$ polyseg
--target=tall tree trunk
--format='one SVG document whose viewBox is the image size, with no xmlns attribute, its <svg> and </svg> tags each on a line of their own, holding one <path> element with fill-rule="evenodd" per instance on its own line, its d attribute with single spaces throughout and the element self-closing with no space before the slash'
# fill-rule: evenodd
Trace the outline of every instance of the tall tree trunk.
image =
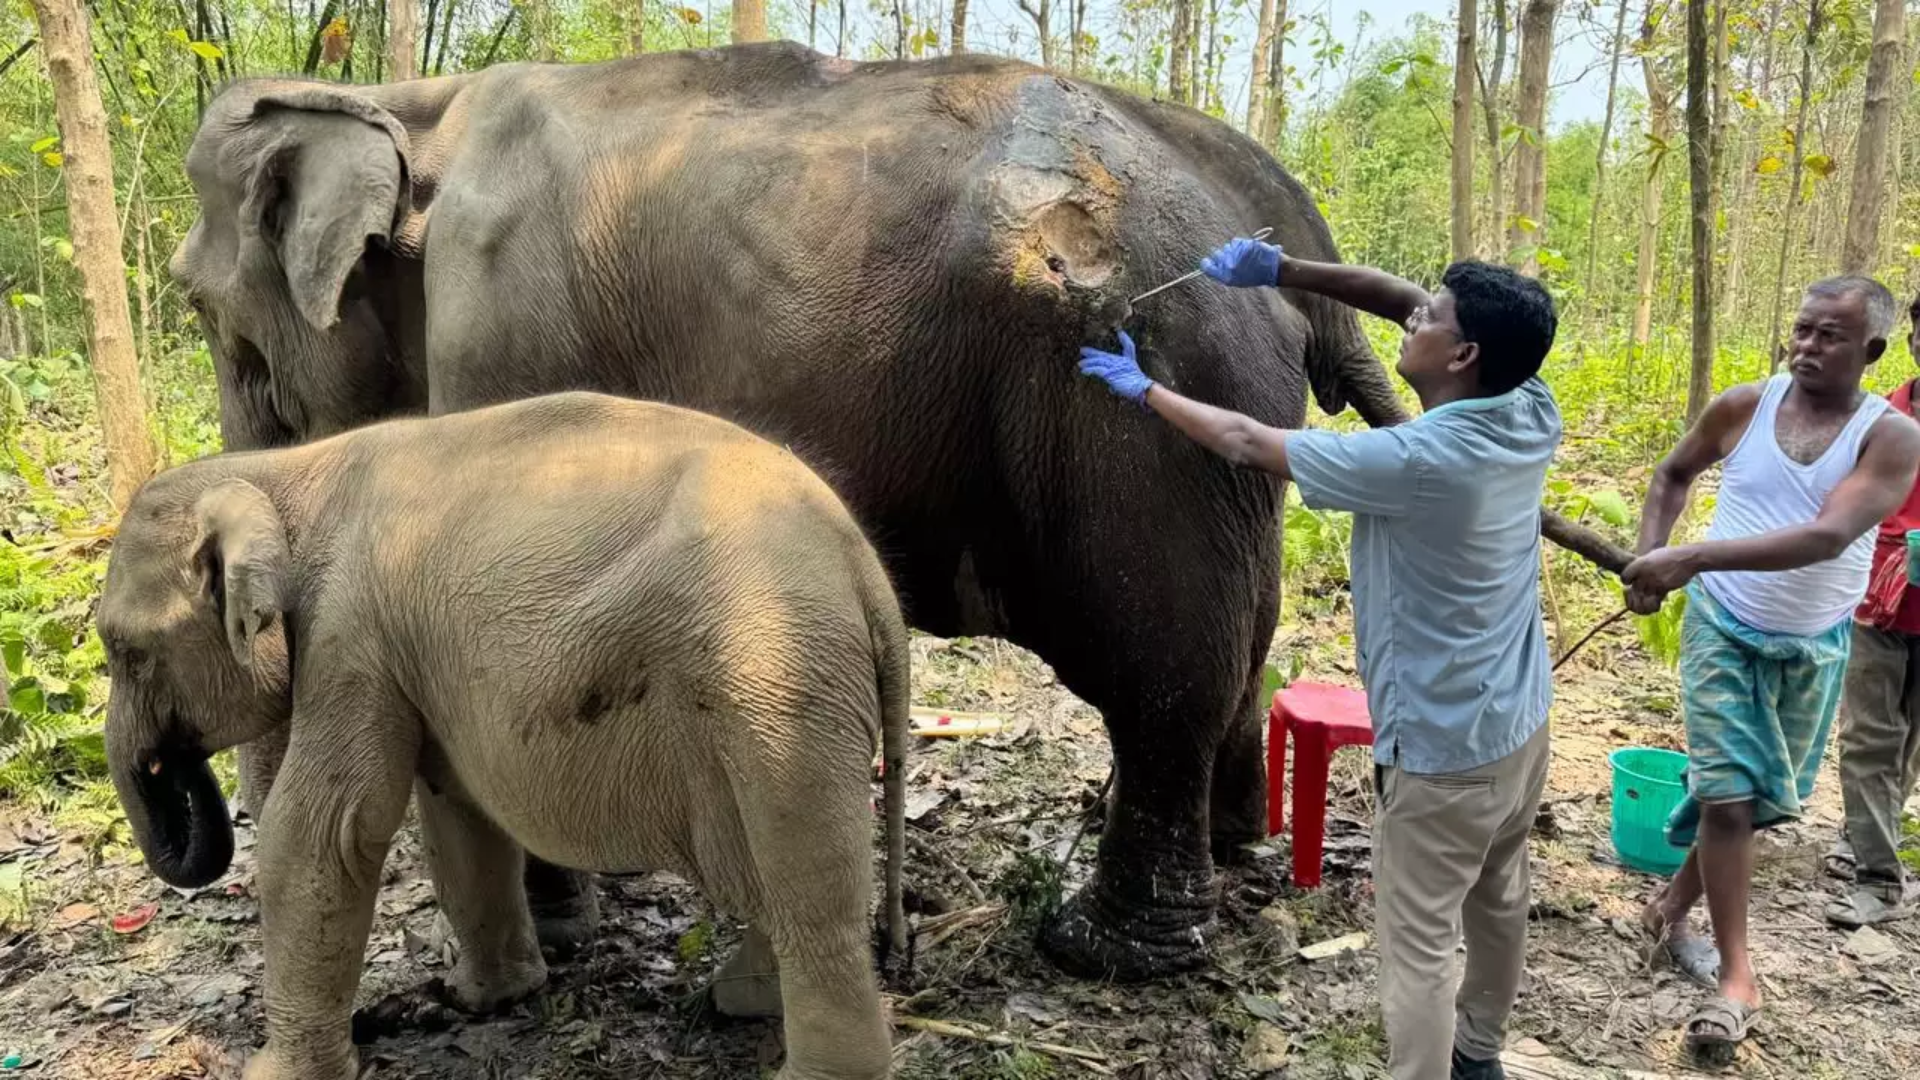
<svg viewBox="0 0 1920 1080">
<path fill-rule="evenodd" d="M 1780 331 L 1786 287 L 1786 269 L 1803 179 L 1808 110 L 1810 105 L 1813 54 L 1824 19 L 1824 0 L 1811 0 L 1802 45 L 1798 111 L 1794 132 L 1789 184 L 1786 194 L 1774 284 L 1774 291 L 1767 343 L 1770 354 L 1770 369 L 1777 369 L 1785 357 Z"/>
<path fill-rule="evenodd" d="M 1475 43 L 1477 28 L 1476 0 L 1459 0 L 1451 123 L 1450 232 L 1451 257 L 1455 261 L 1469 259 L 1474 255 L 1473 228 L 1474 201 L 1473 196 L 1473 127 L 1474 82 L 1477 71 Z"/>
<path fill-rule="evenodd" d="M 847 0 L 839 0 L 838 7 L 838 29 L 836 43 L 836 57 L 845 58 L 847 45 L 848 15 Z"/>
<path fill-rule="evenodd" d="M 629 44 L 629 55 L 636 57 L 645 53 L 647 18 L 646 0 L 630 0 L 628 19 L 630 23 Z M 811 0 L 809 12 L 809 48 L 813 47 L 813 37 L 818 5 L 818 0 Z"/>
<path fill-rule="evenodd" d="M 1172 0 L 1172 21 L 1169 45 L 1169 99 L 1175 103 L 1186 104 L 1191 101 L 1191 93 L 1189 36 L 1191 31 L 1191 16 L 1194 0 Z"/>
<path fill-rule="evenodd" d="M 950 29 L 951 42 L 950 51 L 955 54 L 965 53 L 967 49 L 967 28 L 969 0 L 954 0 Z"/>
<path fill-rule="evenodd" d="M 1713 176 L 1710 83 L 1713 59 L 1705 0 L 1689 0 L 1687 7 L 1687 45 L 1686 52 L 1688 157 L 1689 163 L 1691 286 L 1691 364 L 1685 417 L 1690 428 L 1711 399 L 1715 348 L 1713 330 Z"/>
<path fill-rule="evenodd" d="M 1717 0 L 1713 9 L 1712 104 L 1710 155 L 1711 180 L 1709 210 L 1714 252 L 1719 252 L 1725 248 L 1725 232 L 1730 232 L 1730 226 L 1723 230 L 1725 196 L 1730 158 L 1730 135 L 1732 116 L 1730 92 L 1731 75 L 1728 0 Z M 1728 278 L 1715 268 L 1714 291 L 1708 302 L 1714 313 L 1721 309 Z M 1715 339 L 1716 349 L 1720 338 L 1716 313 L 1715 318 Z"/>
<path fill-rule="evenodd" d="M 1519 70 L 1520 87 L 1515 119 L 1521 130 L 1515 152 L 1514 215 L 1508 238 L 1508 252 L 1525 247 L 1531 251 L 1522 264 L 1526 274 L 1538 273 L 1537 249 L 1545 237 L 1546 155 L 1545 121 L 1547 91 L 1554 31 L 1560 0 L 1529 0 L 1520 16 L 1521 56 Z"/>
<path fill-rule="evenodd" d="M 458 0 L 446 0 L 445 13 L 431 68 L 432 73 L 437 75 L 444 72 L 447 54 L 451 37 Z M 423 72 L 427 69 L 423 56 Z M 644 0 L 636 0 L 637 5 Z"/>
<path fill-rule="evenodd" d="M 1197 109 L 1204 106 L 1205 76 L 1202 60 L 1201 45 L 1203 40 L 1204 18 L 1203 0 L 1189 0 L 1188 5 L 1190 22 L 1187 33 L 1187 46 L 1188 50 L 1187 65 L 1190 81 L 1190 94 L 1188 103 Z"/>
<path fill-rule="evenodd" d="M 1904 48 L 1906 32 L 1905 0 L 1879 0 L 1876 8 L 1861 124 L 1856 144 L 1844 242 L 1840 263 L 1843 273 L 1868 273 L 1878 255 L 1883 205 L 1885 200 L 1890 131 L 1899 109 Z"/>
<path fill-rule="evenodd" d="M 35 0 L 33 5 L 52 85 L 64 162 L 61 171 L 67 192 L 69 224 L 89 327 L 89 360 L 93 372 L 107 456 L 110 492 L 115 507 L 124 510 L 139 485 L 152 475 L 157 458 L 147 419 L 127 299 L 121 228 L 115 203 L 112 162 L 105 114 L 95 73 L 88 17 L 80 0 Z"/>
<path fill-rule="evenodd" d="M 1599 223 L 1603 205 L 1608 154 L 1615 114 L 1619 68 L 1624 47 L 1624 29 L 1630 0 L 1619 0 L 1613 34 L 1610 43 L 1608 89 L 1595 165 L 1595 175 L 1590 213 L 1585 279 L 1589 292 L 1596 291 L 1596 277 Z"/>
<path fill-rule="evenodd" d="M 1507 41 L 1506 0 L 1495 0 L 1493 23 L 1495 42 L 1491 63 L 1491 75 L 1481 83 L 1482 110 L 1489 149 L 1490 190 L 1491 202 L 1486 255 L 1503 263 L 1506 220 L 1504 177 L 1503 126 L 1500 116 L 1500 102 L 1504 78 Z"/>
<path fill-rule="evenodd" d="M 1070 0 L 1070 52 L 1069 69 L 1072 74 L 1079 75 L 1081 70 L 1083 47 L 1085 39 L 1085 17 L 1087 0 Z"/>
<path fill-rule="evenodd" d="M 1289 0 L 1277 0 L 1267 73 L 1263 128 L 1260 137 L 1266 146 L 1277 151 L 1280 139 L 1284 131 L 1286 115 L 1286 87 L 1285 48 L 1289 6 Z"/>
<path fill-rule="evenodd" d="M 1021 10 L 1027 14 L 1034 24 L 1039 41 L 1042 67 L 1053 69 L 1055 58 L 1054 46 L 1051 30 L 1051 0 L 1018 0 Z"/>
<path fill-rule="evenodd" d="M 396 82 L 412 79 L 418 76 L 415 53 L 418 12 L 417 0 L 387 0 L 390 23 L 387 45 L 388 78 Z"/>
<path fill-rule="evenodd" d="M 765 41 L 768 36 L 765 0 L 732 0 L 732 42 L 736 44 Z"/>
<path fill-rule="evenodd" d="M 1217 75 L 1217 67 L 1219 56 L 1219 0 L 1208 0 L 1205 17 L 1206 27 L 1206 41 L 1203 64 L 1201 65 L 1203 93 L 1197 96 L 1202 107 L 1210 109 L 1218 105 L 1219 89 Z"/>
<path fill-rule="evenodd" d="M 1651 155 L 1643 183 L 1636 268 L 1636 302 L 1632 340 L 1635 351 L 1644 350 L 1650 340 L 1652 303 L 1658 263 L 1657 234 L 1662 202 L 1661 171 L 1673 138 L 1672 104 L 1671 93 L 1659 71 L 1654 53 L 1654 40 L 1664 0 L 1650 4 L 1643 21 L 1638 45 L 1648 101 L 1648 131 Z"/>
<path fill-rule="evenodd" d="M 1261 139 L 1266 129 L 1265 117 L 1271 81 L 1270 62 L 1275 26 L 1276 0 L 1260 0 L 1252 56 L 1249 69 L 1249 91 L 1246 130 L 1254 138 Z"/>
</svg>

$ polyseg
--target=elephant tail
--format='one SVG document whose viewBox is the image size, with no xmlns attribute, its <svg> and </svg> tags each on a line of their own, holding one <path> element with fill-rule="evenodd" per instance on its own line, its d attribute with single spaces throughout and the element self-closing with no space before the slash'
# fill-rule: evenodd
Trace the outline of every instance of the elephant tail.
<svg viewBox="0 0 1920 1080">
<path fill-rule="evenodd" d="M 891 586 L 877 590 L 869 617 L 873 630 L 878 691 L 881 707 L 883 806 L 887 849 L 884 876 L 886 935 L 882 958 L 895 954 L 906 958 L 909 943 L 904 904 L 903 878 L 906 853 L 905 791 L 907 742 L 909 733 L 910 665 L 906 629 Z M 885 575 L 876 558 L 874 571 L 884 583 Z"/>
</svg>

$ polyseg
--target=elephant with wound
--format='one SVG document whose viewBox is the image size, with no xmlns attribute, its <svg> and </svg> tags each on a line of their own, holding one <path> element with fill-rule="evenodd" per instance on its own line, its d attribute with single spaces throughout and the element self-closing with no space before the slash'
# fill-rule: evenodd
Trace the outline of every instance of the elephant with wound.
<svg viewBox="0 0 1920 1080">
<path fill-rule="evenodd" d="M 721 419 L 667 405 L 574 391 L 441 417 L 392 420 L 291 448 L 217 455 L 169 470 L 143 485 L 122 519 L 97 616 L 113 680 L 106 729 L 109 767 L 136 838 L 158 876 L 178 886 L 205 886 L 227 871 L 234 841 L 209 754 L 281 730 L 290 738 L 259 825 L 257 879 L 266 955 L 267 1044 L 246 1069 L 249 1080 L 350 1080 L 358 1072 L 348 1024 L 386 851 L 413 795 L 440 907 L 464 946 L 448 986 L 462 1006 L 484 1009 L 537 989 L 547 976 L 521 880 L 523 853 L 592 872 L 674 869 L 751 925 L 740 974 L 775 988 L 788 1048 L 782 1079 L 886 1077 L 891 1048 L 872 963 L 870 794 L 876 736 L 884 749 L 888 943 L 904 947 L 901 886 L 908 660 L 906 627 L 881 561 L 838 496 L 793 455 Z"/>
<path fill-rule="evenodd" d="M 1282 486 L 1263 473 L 1236 471 L 1162 425 L 1143 424 L 1075 373 L 1077 350 L 1125 319 L 1150 376 L 1183 393 L 1289 428 L 1303 423 L 1308 388 L 1330 414 L 1352 404 L 1374 425 L 1406 418 L 1352 311 L 1307 293 L 1181 286 L 1130 310 L 1126 298 L 1192 269 L 1219 242 L 1269 224 L 1288 251 L 1313 260 L 1338 258 L 1313 199 L 1255 143 L 1209 117 L 1000 58 L 969 55 L 912 63 L 847 63 L 789 44 L 757 44 L 573 66 L 518 64 L 382 87 L 264 79 L 231 84 L 210 105 L 186 160 L 202 213 L 172 261 L 172 274 L 199 311 L 218 375 L 223 439 L 237 449 L 296 443 L 397 413 L 445 413 L 575 387 L 666 401 L 723 416 L 794 449 L 840 491 L 886 560 L 911 624 L 940 635 L 998 635 L 1037 651 L 1069 689 L 1103 713 L 1118 770 L 1094 876 L 1043 934 L 1043 947 L 1070 972 L 1148 978 L 1200 962 L 1214 909 L 1213 858 L 1263 834 L 1265 795 L 1258 688 L 1278 609 Z M 528 884 L 544 944 L 578 944 L 594 919 L 591 884 L 530 862 Z M 250 806 L 271 780 L 272 741 L 241 749 Z"/>
</svg>

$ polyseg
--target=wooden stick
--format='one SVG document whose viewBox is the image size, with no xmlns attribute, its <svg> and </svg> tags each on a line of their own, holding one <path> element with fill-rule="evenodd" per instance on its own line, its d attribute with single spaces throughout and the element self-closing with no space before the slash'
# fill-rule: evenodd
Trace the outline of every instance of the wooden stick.
<svg viewBox="0 0 1920 1080">
<path fill-rule="evenodd" d="M 1090 1050 L 1037 1041 L 1025 1041 L 1000 1033 L 976 1030 L 946 1021 L 912 1016 L 894 1017 L 893 1026 L 941 1036 L 963 1038 L 997 1046 L 1026 1048 L 1053 1056 L 1073 1059 L 1094 1066 L 1100 1073 L 1107 1074 L 1109 1070 L 1096 1068 L 1107 1060 L 1105 1055 Z"/>
</svg>

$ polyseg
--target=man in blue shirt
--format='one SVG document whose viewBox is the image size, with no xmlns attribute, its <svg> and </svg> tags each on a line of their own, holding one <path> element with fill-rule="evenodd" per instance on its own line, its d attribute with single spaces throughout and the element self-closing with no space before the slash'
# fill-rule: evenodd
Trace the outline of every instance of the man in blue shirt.
<svg viewBox="0 0 1920 1080">
<path fill-rule="evenodd" d="M 1358 663 L 1374 725 L 1377 805 L 1373 849 L 1382 997 L 1394 1080 L 1499 1079 L 1504 1030 L 1522 978 L 1529 903 L 1527 840 L 1547 776 L 1551 676 L 1538 595 L 1540 505 L 1546 470 L 1560 440 L 1561 422 L 1554 398 L 1536 374 L 1553 342 L 1558 316 L 1542 285 L 1503 267 L 1468 261 L 1449 266 L 1437 295 L 1377 269 L 1288 259 L 1277 246 L 1237 238 L 1206 259 L 1202 268 L 1225 285 L 1310 290 L 1398 323 L 1405 329 L 1397 370 L 1421 399 L 1424 413 L 1405 425 L 1350 434 L 1282 430 L 1179 396 L 1142 371 L 1132 339 L 1120 332 L 1121 354 L 1083 348 L 1082 369 L 1229 461 L 1294 480 L 1310 507 L 1351 511 L 1354 515 L 1351 575 Z M 1456 993 L 1452 958 L 1463 930 L 1467 941 L 1466 971 Z M 1452 994 L 1454 1010 L 1434 1007 Z"/>
</svg>

